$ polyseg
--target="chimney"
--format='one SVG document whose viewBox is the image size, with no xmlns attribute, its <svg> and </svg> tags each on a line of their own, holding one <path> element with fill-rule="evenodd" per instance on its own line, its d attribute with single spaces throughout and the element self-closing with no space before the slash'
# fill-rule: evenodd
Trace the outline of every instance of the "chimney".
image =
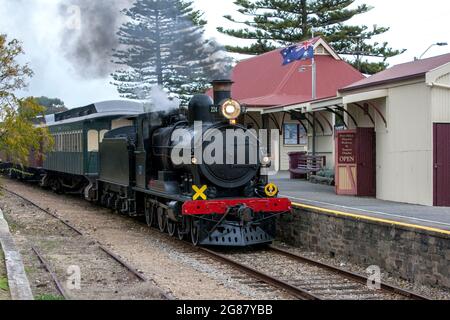
<svg viewBox="0 0 450 320">
<path fill-rule="evenodd" d="M 232 98 L 231 97 L 231 92 L 232 86 L 234 82 L 228 79 L 223 79 L 221 80 L 215 80 L 211 83 L 213 87 L 214 95 L 214 104 L 217 106 L 221 104 L 224 100 Z"/>
</svg>

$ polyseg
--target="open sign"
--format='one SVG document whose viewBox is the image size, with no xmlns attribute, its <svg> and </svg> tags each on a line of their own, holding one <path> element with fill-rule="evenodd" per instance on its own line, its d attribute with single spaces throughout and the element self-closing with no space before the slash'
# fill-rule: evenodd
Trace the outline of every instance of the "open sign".
<svg viewBox="0 0 450 320">
<path fill-rule="evenodd" d="M 338 160 L 339 164 L 356 164 L 356 133 L 349 132 L 347 133 L 343 133 L 339 135 L 338 142 Z"/>
</svg>

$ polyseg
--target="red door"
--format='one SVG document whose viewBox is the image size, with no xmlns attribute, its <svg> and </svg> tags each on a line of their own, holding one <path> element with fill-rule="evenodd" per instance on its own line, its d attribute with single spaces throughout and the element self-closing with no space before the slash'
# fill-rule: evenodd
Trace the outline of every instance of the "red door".
<svg viewBox="0 0 450 320">
<path fill-rule="evenodd" d="M 434 206 L 450 207 L 450 124 L 434 124 Z"/>
<path fill-rule="evenodd" d="M 376 197 L 376 191 L 376 137 L 374 128 L 357 128 L 357 143 L 356 147 L 357 153 L 357 173 L 358 171 L 357 180 L 357 196 L 368 197 Z"/>
</svg>

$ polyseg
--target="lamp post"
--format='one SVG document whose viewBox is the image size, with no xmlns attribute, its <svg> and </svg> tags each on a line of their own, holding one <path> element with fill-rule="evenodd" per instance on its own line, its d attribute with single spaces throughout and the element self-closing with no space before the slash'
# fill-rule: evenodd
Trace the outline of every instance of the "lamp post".
<svg viewBox="0 0 450 320">
<path fill-rule="evenodd" d="M 449 44 L 446 42 L 439 42 L 431 44 L 419 58 L 415 58 L 415 60 L 421 60 L 426 53 L 432 48 L 435 46 L 441 46 L 439 47 L 446 46 Z"/>
</svg>

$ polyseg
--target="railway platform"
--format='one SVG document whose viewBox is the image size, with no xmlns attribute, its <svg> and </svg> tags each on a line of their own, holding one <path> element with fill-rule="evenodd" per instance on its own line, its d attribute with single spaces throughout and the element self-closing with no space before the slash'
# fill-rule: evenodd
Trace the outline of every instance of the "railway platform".
<svg viewBox="0 0 450 320">
<path fill-rule="evenodd" d="M 385 201 L 373 198 L 364 198 L 348 196 L 336 196 L 334 187 L 323 185 L 314 184 L 303 180 L 291 180 L 288 172 L 281 172 L 270 180 L 279 186 L 280 196 L 288 197 L 294 204 L 294 206 L 306 209 L 311 209 L 315 211 L 363 220 L 369 220 L 384 223 L 403 226 L 446 234 L 450 235 L 450 208 L 438 207 L 431 207 L 407 204 Z"/>
</svg>

